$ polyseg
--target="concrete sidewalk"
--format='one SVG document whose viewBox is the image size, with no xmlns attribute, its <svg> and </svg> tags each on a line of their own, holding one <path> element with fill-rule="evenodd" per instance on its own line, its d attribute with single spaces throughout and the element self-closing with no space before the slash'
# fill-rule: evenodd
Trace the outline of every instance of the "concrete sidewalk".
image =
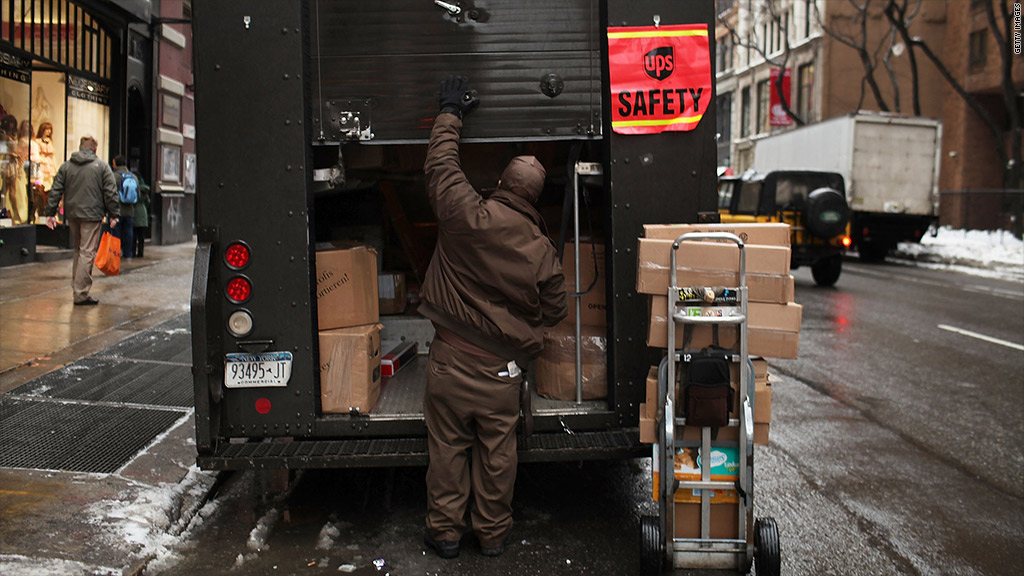
<svg viewBox="0 0 1024 576">
<path fill-rule="evenodd" d="M 140 574 L 164 552 L 160 538 L 177 538 L 215 483 L 216 474 L 196 470 L 190 375 L 188 313 L 195 242 L 170 246 L 147 246 L 146 257 L 123 261 L 120 277 L 105 277 L 96 270 L 91 295 L 101 300 L 98 306 L 72 306 L 70 258 L 0 268 L 0 574 L 49 575 Z M 97 472 L 85 468 L 20 465 L 21 460 L 46 462 L 50 450 L 87 463 L 106 459 L 126 432 L 135 443 L 113 461 L 113 470 Z"/>
<path fill-rule="evenodd" d="M 94 284 L 90 294 L 100 300 L 100 304 L 92 307 L 73 306 L 71 288 L 71 258 L 0 268 L 0 392 L 5 393 L 19 384 L 120 341 L 129 335 L 188 311 L 195 242 L 168 246 L 147 246 L 145 258 L 123 260 L 121 276 L 107 277 L 94 268 Z"/>
</svg>

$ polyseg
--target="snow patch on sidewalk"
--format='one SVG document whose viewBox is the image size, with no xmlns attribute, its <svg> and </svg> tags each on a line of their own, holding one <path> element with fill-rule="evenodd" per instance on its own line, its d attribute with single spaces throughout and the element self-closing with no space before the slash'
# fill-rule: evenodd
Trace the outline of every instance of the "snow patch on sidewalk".
<svg viewBox="0 0 1024 576">
<path fill-rule="evenodd" d="M 87 512 L 90 522 L 103 528 L 103 535 L 97 544 L 117 549 L 127 546 L 134 561 L 164 565 L 174 561 L 174 548 L 182 534 L 195 516 L 196 509 L 202 502 L 216 480 L 216 475 L 202 471 L 193 465 L 182 480 L 176 483 L 162 483 L 157 486 L 138 485 L 125 493 L 117 500 L 106 500 L 93 505 Z"/>
<path fill-rule="evenodd" d="M 926 234 L 919 243 L 900 243 L 896 251 L 896 258 L 911 260 L 923 267 L 952 270 L 974 275 L 1024 281 L 1024 241 L 1005 231 L 956 230 L 947 227 L 941 227 L 934 236 L 930 233 Z"/>
</svg>

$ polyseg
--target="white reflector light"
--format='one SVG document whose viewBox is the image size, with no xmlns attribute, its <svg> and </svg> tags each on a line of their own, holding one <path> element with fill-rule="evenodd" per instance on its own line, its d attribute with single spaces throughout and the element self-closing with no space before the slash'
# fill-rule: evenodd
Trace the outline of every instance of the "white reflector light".
<svg viewBox="0 0 1024 576">
<path fill-rule="evenodd" d="M 228 329 L 235 337 L 243 337 L 248 335 L 252 330 L 253 326 L 253 322 L 252 318 L 248 312 L 244 310 L 238 310 L 231 314 L 228 321 Z"/>
</svg>

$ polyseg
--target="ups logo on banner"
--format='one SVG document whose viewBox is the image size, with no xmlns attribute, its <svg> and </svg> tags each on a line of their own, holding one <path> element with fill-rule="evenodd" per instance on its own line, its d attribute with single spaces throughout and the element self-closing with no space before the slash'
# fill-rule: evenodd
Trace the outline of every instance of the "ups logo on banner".
<svg viewBox="0 0 1024 576">
<path fill-rule="evenodd" d="M 612 100 L 618 104 L 612 109 L 612 130 L 619 134 L 654 134 L 666 131 L 690 131 L 697 127 L 709 105 L 713 88 L 709 33 L 707 24 L 680 24 L 649 27 L 609 27 L 607 34 L 608 42 L 609 76 Z"/>
<path fill-rule="evenodd" d="M 673 61 L 674 57 L 674 51 L 672 46 L 663 46 L 650 51 L 644 56 L 643 63 L 645 73 L 650 77 L 656 80 L 661 81 L 667 78 L 672 74 L 674 67 Z"/>
</svg>

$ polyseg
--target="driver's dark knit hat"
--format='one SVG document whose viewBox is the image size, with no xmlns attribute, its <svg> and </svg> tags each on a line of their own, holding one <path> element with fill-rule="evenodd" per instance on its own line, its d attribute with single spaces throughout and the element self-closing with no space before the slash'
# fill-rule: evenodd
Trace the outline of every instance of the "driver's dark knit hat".
<svg viewBox="0 0 1024 576">
<path fill-rule="evenodd" d="M 525 199 L 532 204 L 536 203 L 543 188 L 546 175 L 546 171 L 539 161 L 533 156 L 517 156 L 511 160 L 504 170 L 500 178 L 499 188 L 512 192 Z"/>
</svg>

